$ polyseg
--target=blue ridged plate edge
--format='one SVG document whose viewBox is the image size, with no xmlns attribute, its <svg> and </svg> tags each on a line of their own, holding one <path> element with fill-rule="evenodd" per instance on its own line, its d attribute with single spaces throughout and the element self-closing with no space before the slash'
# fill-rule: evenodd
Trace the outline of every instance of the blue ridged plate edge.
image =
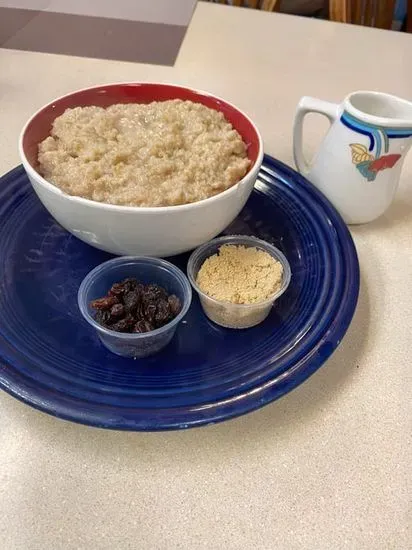
<svg viewBox="0 0 412 550">
<path fill-rule="evenodd" d="M 188 389 L 188 402 L 181 406 L 175 403 L 171 406 L 159 407 L 155 404 L 153 409 L 125 404 L 118 406 L 108 403 L 98 404 L 54 388 L 28 374 L 27 353 L 24 359 L 27 371 L 20 369 L 15 358 L 19 356 L 20 351 L 7 336 L 7 330 L 0 326 L 0 387 L 10 394 L 33 407 L 57 417 L 93 426 L 118 430 L 151 431 L 186 428 L 215 423 L 248 413 L 265 405 L 287 393 L 303 382 L 324 363 L 340 343 L 352 319 L 356 307 L 359 290 L 359 265 L 355 247 L 349 232 L 341 217 L 325 197 L 303 177 L 281 162 L 266 154 L 253 196 L 268 202 L 275 200 L 271 188 L 294 198 L 294 209 L 302 207 L 302 212 L 311 208 L 315 210 L 322 226 L 318 231 L 320 246 L 324 241 L 331 248 L 338 248 L 336 255 L 339 259 L 339 296 L 332 295 L 331 299 L 335 300 L 333 312 L 324 318 L 318 331 L 311 338 L 304 340 L 300 348 L 295 334 L 295 348 L 290 356 L 286 354 L 283 364 L 280 356 L 272 360 L 267 355 L 267 349 L 261 352 L 264 357 L 264 375 L 258 372 L 258 360 L 249 359 L 254 373 L 249 380 L 240 380 L 238 386 L 231 380 L 220 388 L 219 399 L 213 399 L 214 387 L 210 386 L 210 397 L 205 393 L 203 402 L 189 402 L 193 398 Z M 7 203 L 0 212 L 0 224 L 5 215 L 12 212 L 18 217 L 20 207 L 27 194 L 34 194 L 21 167 L 17 167 L 0 179 L 0 199 L 4 199 L 3 204 Z M 0 248 L 14 245 L 10 242 L 0 242 Z M 333 278 L 333 256 L 332 265 L 327 268 Z M 16 183 L 19 190 L 8 191 Z M 38 208 L 43 209 L 36 197 Z M 19 254 L 18 250 L 12 252 Z"/>
</svg>

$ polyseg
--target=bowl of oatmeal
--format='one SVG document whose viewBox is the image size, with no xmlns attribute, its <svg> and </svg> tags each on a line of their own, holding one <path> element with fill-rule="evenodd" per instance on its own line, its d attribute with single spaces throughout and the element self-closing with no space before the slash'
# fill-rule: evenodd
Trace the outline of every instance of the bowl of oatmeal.
<svg viewBox="0 0 412 550">
<path fill-rule="evenodd" d="M 216 236 L 237 216 L 251 194 L 263 157 L 262 140 L 256 127 L 246 115 L 228 102 L 204 92 L 173 85 L 146 83 L 124 83 L 89 88 L 66 95 L 48 104 L 32 116 L 23 128 L 19 142 L 19 150 L 23 165 L 38 197 L 58 222 L 75 236 L 93 246 L 118 255 L 134 255 L 169 256 L 193 249 Z"/>
</svg>

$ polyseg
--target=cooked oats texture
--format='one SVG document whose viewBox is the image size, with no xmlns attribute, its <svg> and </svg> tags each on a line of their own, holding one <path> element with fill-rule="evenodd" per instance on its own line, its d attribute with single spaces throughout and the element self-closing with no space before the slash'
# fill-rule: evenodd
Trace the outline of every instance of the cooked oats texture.
<svg viewBox="0 0 412 550">
<path fill-rule="evenodd" d="M 217 300 L 237 304 L 252 304 L 262 302 L 274 294 L 280 289 L 282 282 L 283 268 L 280 262 L 276 260 L 268 253 L 255 247 L 246 247 L 242 245 L 222 245 L 219 249 L 218 253 L 206 259 L 199 271 L 196 279 L 200 289 L 209 296 Z"/>
<path fill-rule="evenodd" d="M 68 109 L 54 121 L 50 136 L 39 144 L 39 171 L 45 178 L 68 194 L 110 204 L 132 206 L 170 206 L 195 202 L 216 195 L 236 184 L 246 173 L 250 165 L 246 152 L 246 146 L 239 134 L 225 118 L 222 113 L 191 101 L 169 100 L 147 104 L 118 104 L 105 108 L 93 106 Z"/>
</svg>

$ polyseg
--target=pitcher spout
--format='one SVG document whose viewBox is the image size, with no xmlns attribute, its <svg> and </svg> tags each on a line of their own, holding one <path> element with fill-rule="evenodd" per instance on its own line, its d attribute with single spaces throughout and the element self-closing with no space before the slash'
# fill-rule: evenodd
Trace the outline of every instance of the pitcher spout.
<svg viewBox="0 0 412 550">
<path fill-rule="evenodd" d="M 403 128 L 412 131 L 412 102 L 402 98 L 389 94 L 373 91 L 358 91 L 349 95 L 344 102 L 344 110 L 350 114 L 366 123 L 385 128 Z"/>
</svg>

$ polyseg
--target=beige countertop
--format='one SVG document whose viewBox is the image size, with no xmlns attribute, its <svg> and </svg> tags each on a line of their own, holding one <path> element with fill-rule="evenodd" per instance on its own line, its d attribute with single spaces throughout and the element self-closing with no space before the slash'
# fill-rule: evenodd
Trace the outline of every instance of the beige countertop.
<svg viewBox="0 0 412 550">
<path fill-rule="evenodd" d="M 394 204 L 382 218 L 372 224 L 351 229 L 360 257 L 362 279 L 359 303 L 352 325 L 338 350 L 318 372 L 292 393 L 252 414 L 222 424 L 181 432 L 139 434 L 110 432 L 64 422 L 30 408 L 1 392 L 0 397 L 0 548 L 7 550 L 142 549 L 215 549 L 402 550 L 412 546 L 408 525 L 411 489 L 411 315 L 412 155 L 405 162 L 401 183 Z M 192 85 L 221 95 L 249 113 L 262 131 L 267 152 L 291 164 L 291 134 L 294 109 L 301 94 L 337 101 L 354 89 L 377 89 L 412 98 L 411 36 L 200 3 L 174 68 L 0 50 L 0 173 L 19 163 L 16 144 L 21 126 L 32 112 L 58 95 L 93 84 L 121 80 L 157 80 Z M 313 152 L 325 128 L 324 120 L 315 118 L 307 124 L 307 150 Z"/>
</svg>

